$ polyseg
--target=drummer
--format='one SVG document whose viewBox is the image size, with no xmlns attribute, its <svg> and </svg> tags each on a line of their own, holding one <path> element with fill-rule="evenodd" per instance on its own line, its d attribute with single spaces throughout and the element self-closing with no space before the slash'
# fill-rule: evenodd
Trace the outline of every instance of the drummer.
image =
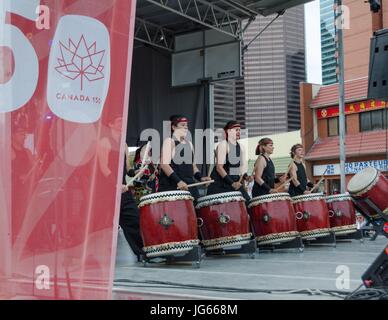
<svg viewBox="0 0 388 320">
<path fill-rule="evenodd" d="M 189 184 L 195 183 L 195 179 L 202 182 L 212 180 L 208 177 L 202 177 L 202 176 L 198 168 L 194 162 L 194 148 L 192 143 L 187 139 L 188 129 L 188 119 L 181 115 L 174 115 L 170 117 L 172 137 L 169 137 L 164 140 L 162 147 L 159 182 L 158 192 L 178 190 L 190 191 L 195 200 L 199 198 L 199 193 L 197 187 L 188 187 Z"/>
<path fill-rule="evenodd" d="M 314 185 L 307 179 L 306 169 L 304 161 L 304 147 L 300 144 L 296 144 L 292 146 L 290 155 L 293 160 L 290 165 L 289 170 L 290 178 L 291 178 L 289 190 L 288 191 L 291 197 L 312 193 L 307 188 L 313 188 Z"/>
<path fill-rule="evenodd" d="M 241 129 L 240 124 L 236 121 L 232 120 L 227 123 L 224 128 L 226 139 L 219 143 L 216 149 L 216 165 L 211 173 L 211 177 L 215 182 L 208 187 L 207 195 L 237 191 L 241 192 L 246 201 L 251 200 L 241 181 L 247 177 L 245 163 L 246 155 L 245 151 L 238 142 L 240 138 L 240 133 Z"/>
<path fill-rule="evenodd" d="M 252 191 L 252 197 L 255 197 L 265 195 L 272 193 L 277 193 L 277 190 L 274 188 L 276 183 L 285 181 L 285 177 L 277 178 L 275 175 L 275 168 L 273 163 L 270 157 L 273 153 L 274 149 L 273 141 L 269 138 L 262 138 L 259 142 L 256 150 L 256 154 L 258 157 L 255 163 L 254 170 L 254 174 L 255 180 L 254 185 Z"/>
</svg>

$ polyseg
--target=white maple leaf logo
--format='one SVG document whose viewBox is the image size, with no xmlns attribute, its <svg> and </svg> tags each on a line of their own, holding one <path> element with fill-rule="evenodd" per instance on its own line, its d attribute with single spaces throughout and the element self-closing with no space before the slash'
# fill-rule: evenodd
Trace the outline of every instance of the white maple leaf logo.
<svg viewBox="0 0 388 320">
<path fill-rule="evenodd" d="M 106 50 L 97 51 L 96 42 L 93 42 L 89 47 L 87 44 L 83 34 L 77 44 L 76 44 L 69 38 L 67 46 L 60 41 L 61 58 L 57 58 L 59 65 L 54 69 L 67 78 L 74 80 L 80 78 L 81 91 L 83 89 L 85 78 L 90 82 L 96 81 L 104 78 L 102 61 Z"/>
</svg>

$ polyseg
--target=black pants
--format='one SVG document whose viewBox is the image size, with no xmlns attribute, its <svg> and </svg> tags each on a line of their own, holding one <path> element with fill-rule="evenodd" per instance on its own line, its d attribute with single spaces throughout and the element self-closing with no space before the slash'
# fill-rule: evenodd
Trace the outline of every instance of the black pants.
<svg viewBox="0 0 388 320">
<path fill-rule="evenodd" d="M 135 254 L 139 257 L 143 252 L 143 242 L 140 234 L 139 215 L 139 211 L 136 205 L 136 203 L 131 193 L 132 192 L 126 192 L 122 194 L 120 212 L 119 224 L 123 231 L 125 238 Z"/>
</svg>

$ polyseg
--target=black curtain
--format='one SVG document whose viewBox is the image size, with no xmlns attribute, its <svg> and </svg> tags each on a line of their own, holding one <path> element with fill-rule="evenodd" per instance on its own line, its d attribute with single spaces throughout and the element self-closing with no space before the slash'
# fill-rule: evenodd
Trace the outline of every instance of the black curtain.
<svg viewBox="0 0 388 320">
<path fill-rule="evenodd" d="M 171 114 L 184 114 L 189 120 L 190 131 L 196 128 L 203 129 L 205 120 L 204 93 L 204 87 L 199 85 L 195 86 L 176 88 L 171 88 L 171 57 L 169 53 L 150 47 L 141 47 L 134 49 L 131 80 L 127 136 L 127 142 L 129 146 L 135 146 L 138 138 L 142 130 L 148 128 L 153 128 L 159 131 L 162 139 L 163 120 L 168 120 Z"/>
</svg>

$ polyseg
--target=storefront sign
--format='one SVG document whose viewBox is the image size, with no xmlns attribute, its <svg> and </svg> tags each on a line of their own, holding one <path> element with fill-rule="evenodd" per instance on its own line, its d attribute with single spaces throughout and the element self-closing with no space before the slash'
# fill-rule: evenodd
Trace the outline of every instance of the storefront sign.
<svg viewBox="0 0 388 320">
<path fill-rule="evenodd" d="M 382 109 L 386 108 L 386 102 L 378 100 L 369 100 L 355 103 L 345 104 L 345 114 L 349 114 L 375 110 Z M 317 118 L 320 119 L 335 117 L 339 116 L 339 106 L 329 106 L 331 107 L 321 108 L 317 109 Z"/>
<path fill-rule="evenodd" d="M 356 162 L 345 163 L 345 174 L 355 174 L 367 167 L 373 167 L 381 171 L 388 171 L 388 160 L 372 160 L 368 161 Z M 313 172 L 314 176 L 320 176 L 324 174 L 325 176 L 340 175 L 340 163 L 335 163 L 337 164 L 317 165 L 313 167 Z"/>
</svg>

